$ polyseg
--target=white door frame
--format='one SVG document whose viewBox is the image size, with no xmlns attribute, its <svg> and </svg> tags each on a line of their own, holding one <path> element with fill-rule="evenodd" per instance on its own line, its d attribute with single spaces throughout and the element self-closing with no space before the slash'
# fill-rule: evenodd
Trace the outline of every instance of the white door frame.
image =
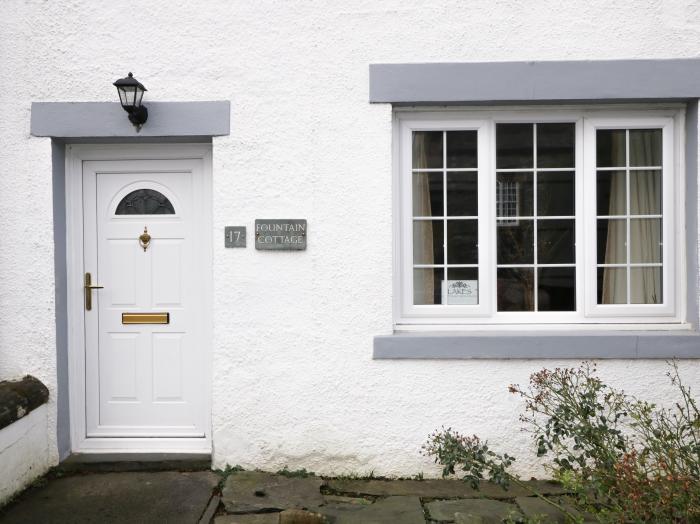
<svg viewBox="0 0 700 524">
<path fill-rule="evenodd" d="M 71 447 L 73 453 L 210 453 L 212 449 L 211 431 L 212 323 L 213 294 L 212 267 L 212 144 L 179 144 L 119 144 L 97 145 L 67 145 L 65 171 L 67 299 L 68 368 Z M 83 279 L 84 263 L 82 161 L 97 160 L 137 160 L 141 159 L 201 159 L 203 164 L 202 191 L 203 197 L 201 222 L 204 252 L 200 254 L 205 272 L 202 284 L 204 299 L 204 367 L 206 390 L 204 394 L 205 438 L 86 438 L 85 337 Z"/>
</svg>

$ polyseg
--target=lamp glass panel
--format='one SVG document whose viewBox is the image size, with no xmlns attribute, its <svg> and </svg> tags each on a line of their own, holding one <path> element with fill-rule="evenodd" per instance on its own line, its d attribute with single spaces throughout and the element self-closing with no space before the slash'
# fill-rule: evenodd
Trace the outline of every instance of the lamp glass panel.
<svg viewBox="0 0 700 524">
<path fill-rule="evenodd" d="M 119 88 L 120 94 L 120 99 L 123 106 L 134 106 L 134 104 L 136 93 L 136 86 L 124 86 Z"/>
<path fill-rule="evenodd" d="M 144 91 L 140 89 L 136 89 L 135 96 L 134 106 L 136 107 L 140 107 L 142 102 Z"/>
<path fill-rule="evenodd" d="M 126 105 L 127 103 L 126 95 L 123 89 L 121 88 L 117 88 L 119 97 L 120 98 L 120 102 L 122 106 Z"/>
</svg>

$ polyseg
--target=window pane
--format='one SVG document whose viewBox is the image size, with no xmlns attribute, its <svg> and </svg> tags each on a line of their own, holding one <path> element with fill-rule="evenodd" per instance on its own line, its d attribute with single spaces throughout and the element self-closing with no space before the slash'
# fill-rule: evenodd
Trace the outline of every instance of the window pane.
<svg viewBox="0 0 700 524">
<path fill-rule="evenodd" d="M 627 268 L 607 268 L 598 268 L 597 273 L 597 294 L 598 304 L 627 304 Z"/>
<path fill-rule="evenodd" d="M 537 167 L 542 168 L 573 168 L 575 164 L 575 124 L 571 123 L 545 123 L 541 124 L 537 124 Z"/>
<path fill-rule="evenodd" d="M 661 166 L 662 162 L 662 129 L 631 129 L 629 132 L 629 144 L 630 166 Z"/>
<path fill-rule="evenodd" d="M 443 168 L 443 147 L 442 143 L 443 131 L 415 131 L 413 134 L 413 148 L 412 146 L 413 169 L 418 169 Z"/>
<path fill-rule="evenodd" d="M 416 305 L 432 305 L 441 303 L 441 284 L 443 277 L 443 268 L 419 268 L 413 270 L 414 284 L 414 292 L 413 303 Z"/>
<path fill-rule="evenodd" d="M 447 168 L 477 168 L 477 130 L 471 131 L 450 131 L 446 132 L 447 138 L 447 146 L 446 150 L 447 158 Z"/>
<path fill-rule="evenodd" d="M 538 237 L 538 264 L 560 264 L 575 263 L 575 257 L 574 253 L 575 249 L 574 219 L 561 220 L 557 219 L 551 220 L 541 220 L 537 221 Z"/>
<path fill-rule="evenodd" d="M 155 190 L 146 188 L 133 191 L 126 195 L 119 203 L 115 211 L 115 215 L 148 215 L 175 214 L 174 207 L 167 197 L 161 193 Z"/>
<path fill-rule="evenodd" d="M 646 267 L 642 268 L 630 268 L 630 300 L 632 304 L 660 304 L 663 302 L 662 291 L 662 273 L 660 267 Z"/>
<path fill-rule="evenodd" d="M 627 262 L 626 249 L 626 220 L 622 219 L 599 219 L 597 222 L 597 264 L 623 264 Z"/>
<path fill-rule="evenodd" d="M 537 212 L 538 216 L 573 216 L 575 213 L 575 196 L 574 173 L 570 172 L 540 172 L 537 176 Z"/>
<path fill-rule="evenodd" d="M 657 263 L 662 261 L 661 230 L 661 219 L 630 219 L 630 258 L 631 263 Z"/>
<path fill-rule="evenodd" d="M 413 173 L 413 215 L 418 217 L 421 216 L 443 216 L 443 177 L 442 173 Z"/>
<path fill-rule="evenodd" d="M 448 264 L 474 264 L 478 263 L 478 222 L 475 218 L 474 220 L 447 220 L 447 236 Z"/>
<path fill-rule="evenodd" d="M 575 300 L 575 268 L 538 268 L 538 311 L 573 311 L 576 309 Z"/>
<path fill-rule="evenodd" d="M 630 213 L 633 215 L 648 214 L 662 214 L 662 198 L 661 171 L 656 170 L 650 171 L 638 171 L 630 170 Z"/>
<path fill-rule="evenodd" d="M 597 178 L 596 196 L 597 206 L 597 214 L 602 216 L 613 215 L 626 215 L 626 175 L 625 171 L 597 171 Z"/>
<path fill-rule="evenodd" d="M 520 219 L 516 221 L 497 221 L 497 264 L 532 264 L 534 259 L 533 220 Z"/>
<path fill-rule="evenodd" d="M 499 268 L 497 271 L 497 307 L 498 311 L 534 311 L 534 270 L 531 268 Z"/>
<path fill-rule="evenodd" d="M 596 145 L 597 167 L 614 167 L 626 165 L 626 133 L 624 129 L 605 130 L 601 129 L 596 132 L 597 143 Z"/>
<path fill-rule="evenodd" d="M 497 124 L 496 129 L 496 167 L 500 169 L 511 168 L 530 168 L 534 167 L 533 153 L 533 124 Z"/>
<path fill-rule="evenodd" d="M 478 216 L 477 172 L 450 172 L 446 174 L 447 180 L 447 216 Z"/>
<path fill-rule="evenodd" d="M 533 208 L 534 197 L 533 188 L 533 173 L 497 173 L 497 217 L 533 216 L 534 211 Z"/>
<path fill-rule="evenodd" d="M 443 304 L 454 305 L 476 305 L 479 303 L 478 294 L 478 268 L 447 268 L 447 280 L 443 294 Z"/>
<path fill-rule="evenodd" d="M 413 227 L 413 256 L 414 264 L 441 264 L 444 262 L 443 253 L 443 222 L 430 220 L 414 220 Z"/>
</svg>

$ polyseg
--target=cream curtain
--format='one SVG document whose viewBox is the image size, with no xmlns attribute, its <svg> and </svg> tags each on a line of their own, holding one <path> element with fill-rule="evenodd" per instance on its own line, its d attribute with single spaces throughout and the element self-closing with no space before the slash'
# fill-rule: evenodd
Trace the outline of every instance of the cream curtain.
<svg viewBox="0 0 700 524">
<path fill-rule="evenodd" d="M 433 232 L 432 221 L 421 221 L 421 227 L 417 228 L 414 220 L 413 241 L 414 259 L 426 263 L 433 260 Z M 427 174 L 418 175 L 412 174 L 413 180 L 413 188 L 412 195 L 414 216 L 432 216 L 430 195 L 429 178 Z M 414 270 L 414 304 L 434 304 L 434 270 L 421 269 L 423 270 Z M 414 133 L 413 140 L 413 150 L 414 166 L 427 166 L 427 159 L 426 136 L 421 133 Z"/>
<path fill-rule="evenodd" d="M 661 219 L 639 219 L 631 218 L 630 223 L 630 260 L 626 260 L 626 227 L 625 220 L 609 220 L 605 259 L 605 263 L 641 263 L 660 262 Z M 630 208 L 626 213 L 634 215 L 660 214 L 661 190 L 661 177 L 650 171 L 630 171 Z M 630 268 L 630 303 L 654 304 L 662 302 L 660 268 Z M 603 279 L 602 303 L 607 304 L 627 303 L 627 275 L 623 268 L 605 268 Z M 641 132 L 630 143 L 630 158 L 635 160 L 635 166 L 652 166 L 660 162 L 658 149 L 659 145 L 652 132 Z M 610 215 L 622 214 L 626 207 L 626 181 L 624 176 L 613 176 L 611 181 L 610 202 Z M 613 154 L 620 159 L 625 157 L 625 135 L 621 133 L 613 137 Z"/>
</svg>

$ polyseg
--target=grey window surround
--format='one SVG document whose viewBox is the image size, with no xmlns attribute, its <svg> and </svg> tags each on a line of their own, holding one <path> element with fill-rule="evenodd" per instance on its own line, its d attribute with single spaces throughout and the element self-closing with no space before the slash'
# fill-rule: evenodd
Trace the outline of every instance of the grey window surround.
<svg viewBox="0 0 700 524">
<path fill-rule="evenodd" d="M 700 58 L 689 59 L 509 62 L 382 64 L 370 64 L 369 69 L 369 101 L 373 103 L 418 104 L 493 103 L 525 102 L 529 103 L 614 100 L 618 101 L 687 100 L 700 98 Z"/>
<path fill-rule="evenodd" d="M 374 359 L 642 359 L 700 358 L 700 333 L 693 331 L 614 331 L 534 332 L 530 331 L 508 332 L 474 332 L 467 333 L 405 333 L 374 337 Z"/>
<path fill-rule="evenodd" d="M 686 298 L 687 318 L 692 330 L 654 331 L 591 331 L 567 331 L 545 330 L 535 331 L 487 332 L 465 326 L 460 332 L 402 332 L 374 337 L 373 359 L 633 359 L 700 358 L 700 333 L 698 329 L 698 288 L 691 283 L 697 282 L 698 270 L 697 240 L 698 236 L 698 99 L 700 95 L 700 59 L 670 59 L 666 60 L 629 60 L 402 64 L 370 64 L 369 69 L 369 103 L 391 103 L 396 106 L 434 105 L 455 106 L 526 104 L 636 103 L 677 101 L 686 103 L 685 137 L 686 197 L 686 265 L 689 283 Z"/>
</svg>

